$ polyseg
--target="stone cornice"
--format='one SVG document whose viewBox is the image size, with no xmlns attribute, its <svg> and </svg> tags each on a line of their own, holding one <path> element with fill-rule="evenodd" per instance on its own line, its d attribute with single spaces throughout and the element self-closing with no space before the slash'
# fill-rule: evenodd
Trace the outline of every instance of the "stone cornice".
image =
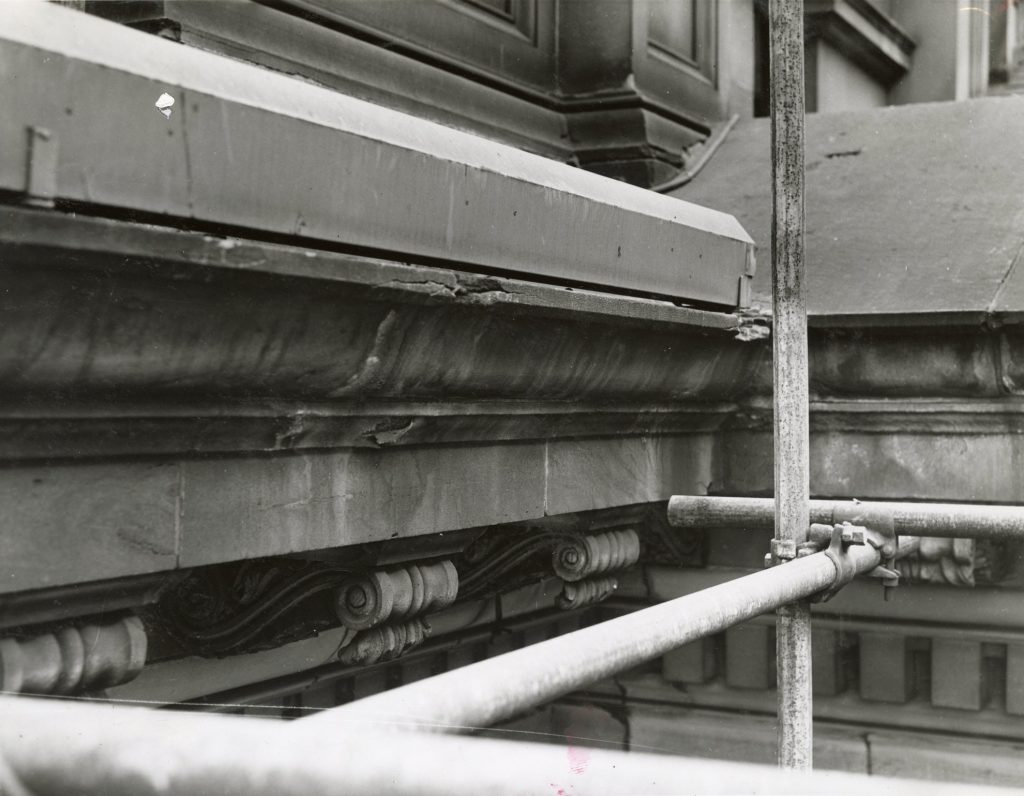
<svg viewBox="0 0 1024 796">
<path fill-rule="evenodd" d="M 811 0 L 806 5 L 806 25 L 809 36 L 819 36 L 837 46 L 855 62 L 882 82 L 888 84 L 894 82 L 910 68 L 910 57 L 916 45 L 911 37 L 907 34 L 889 17 L 865 0 Z"/>
<path fill-rule="evenodd" d="M 7 318 L 0 353 L 0 457 L 9 459 L 472 443 L 706 431 L 718 426 L 764 356 L 761 347 L 736 341 L 736 316 L 706 312 L 657 301 L 286 246 L 43 211 L 7 209 L 0 232 Z"/>
<path fill-rule="evenodd" d="M 0 364 L 0 459 L 21 459 L 493 443 L 568 438 L 682 434 L 770 426 L 770 344 L 738 341 L 736 316 L 684 308 L 665 302 L 232 238 L 225 238 L 105 219 L 10 208 L 1 212 L 0 241 L 7 292 Z M 1016 325 L 992 329 L 967 324 L 936 329 L 927 327 L 812 328 L 811 340 L 812 422 L 816 427 L 994 433 L 1019 425 L 1024 338 Z"/>
<path fill-rule="evenodd" d="M 921 434 L 933 436 L 966 435 L 998 436 L 1024 434 L 1024 399 L 1008 396 L 989 400 L 913 399 L 811 400 L 810 405 L 811 432 L 853 432 L 887 434 Z M 773 428 L 771 400 L 761 399 L 745 403 L 729 416 L 719 428 L 730 431 L 769 431 Z"/>
</svg>

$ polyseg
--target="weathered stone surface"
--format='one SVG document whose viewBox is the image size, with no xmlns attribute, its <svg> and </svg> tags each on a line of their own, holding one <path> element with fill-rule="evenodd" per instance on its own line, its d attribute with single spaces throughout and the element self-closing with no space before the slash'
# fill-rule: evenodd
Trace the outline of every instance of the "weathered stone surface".
<svg viewBox="0 0 1024 796">
<path fill-rule="evenodd" d="M 959 434 L 835 432 L 811 433 L 811 494 L 864 499 L 921 499 L 958 502 L 1024 503 L 1024 483 L 1019 477 L 1019 462 L 1024 461 L 1024 438 L 1017 434 L 1001 433 L 995 427 L 990 434 Z M 772 487 L 772 433 L 768 432 L 729 433 L 724 439 L 716 465 L 714 483 L 723 492 L 733 494 L 769 494 Z"/>
<path fill-rule="evenodd" d="M 684 645 L 669 652 L 662 657 L 662 676 L 666 681 L 676 683 L 703 683 L 713 679 L 716 673 L 714 652 L 713 647 L 714 639 L 705 638 Z"/>
<path fill-rule="evenodd" d="M 846 686 L 846 669 L 844 657 L 844 647 L 841 634 L 833 630 L 813 628 L 812 633 L 812 683 L 814 696 L 835 696 L 843 692 Z"/>
<path fill-rule="evenodd" d="M 1024 716 L 1024 644 L 1007 644 L 1006 653 L 1006 709 L 1009 714 L 1020 716 Z"/>
<path fill-rule="evenodd" d="M 300 716 L 309 715 L 314 711 L 326 709 L 339 705 L 339 696 L 335 683 L 307 689 L 300 694 L 302 712 Z"/>
<path fill-rule="evenodd" d="M 933 705 L 968 710 L 981 710 L 985 699 L 985 680 L 982 669 L 983 665 L 982 645 L 979 641 L 937 638 L 932 640 L 931 655 L 931 701 Z"/>
<path fill-rule="evenodd" d="M 0 234 L 5 284 L 0 306 L 8 321 L 0 332 L 0 455 L 19 458 L 407 445 L 553 437 L 666 433 L 715 428 L 728 408 L 715 403 L 745 387 L 763 355 L 759 348 L 734 341 L 735 317 L 651 301 L 272 244 L 220 238 L 106 220 L 73 218 L 38 211 L 6 210 Z"/>
<path fill-rule="evenodd" d="M 177 565 L 178 509 L 180 498 L 180 474 L 176 464 L 128 462 L 103 464 L 74 464 L 0 469 L 0 519 L 3 566 L 0 591 L 12 592 L 68 583 L 140 574 L 173 568 Z"/>
<path fill-rule="evenodd" d="M 628 316 L 599 323 L 585 314 L 585 302 L 570 299 L 555 313 L 541 302 L 531 308 L 512 302 L 489 305 L 452 299 L 443 285 L 436 300 L 412 287 L 396 291 L 388 267 L 373 260 L 361 262 L 393 288 L 385 294 L 371 284 L 343 284 L 223 271 L 207 274 L 213 280 L 175 278 L 172 271 L 156 266 L 145 276 L 66 268 L 74 250 L 66 250 L 48 261 L 54 270 L 27 263 L 38 249 L 13 247 L 2 308 L 10 320 L 4 330 L 0 368 L 7 396 L 66 389 L 80 402 L 118 397 L 152 401 L 155 397 L 187 403 L 289 400 L 475 400 L 486 399 L 608 401 L 636 404 L 694 398 L 718 400 L 745 383 L 736 369 L 759 351 L 735 342 L 727 331 L 677 328 L 675 345 L 659 345 L 665 330 Z M 424 273 L 406 269 L 402 276 L 452 278 L 451 272 Z M 511 284 L 483 280 L 478 286 L 499 293 Z M 451 292 L 466 288 L 466 282 L 452 282 Z M 681 324 L 701 317 L 682 314 Z"/>
<path fill-rule="evenodd" d="M 0 477 L 0 491 L 8 490 L 6 547 L 9 573 L 0 590 L 8 592 L 267 556 L 282 555 L 540 518 L 548 515 L 664 500 L 683 483 L 697 488 L 710 472 L 710 438 L 704 434 L 640 439 L 618 439 L 394 448 L 390 450 L 352 449 L 281 454 L 188 458 L 157 465 L 132 461 L 5 469 Z M 60 555 L 39 555 L 47 547 Z"/>
<path fill-rule="evenodd" d="M 748 623 L 730 627 L 725 634 L 725 681 L 730 687 L 748 689 L 766 690 L 775 686 L 776 670 L 774 629 L 768 625 Z"/>
<path fill-rule="evenodd" d="M 273 457 L 189 461 L 183 467 L 186 495 L 181 535 L 181 566 L 189 566 L 345 545 L 539 517 L 544 513 L 544 448 L 541 443 L 503 446 L 311 453 Z"/>
<path fill-rule="evenodd" d="M 552 441 L 548 444 L 546 512 L 551 515 L 642 502 L 666 500 L 669 496 L 690 490 L 698 495 L 704 492 L 710 480 L 712 449 L 712 439 L 708 434 L 664 437 L 638 437 L 618 439 Z"/>
<path fill-rule="evenodd" d="M 880 633 L 859 633 L 860 675 L 859 682 L 860 696 L 867 701 L 892 703 L 904 703 L 914 695 L 914 687 L 912 661 L 906 638 L 899 635 Z"/>
<path fill-rule="evenodd" d="M 950 314 L 979 319 L 985 315 L 1024 312 L 1024 281 L 1019 256 L 1024 239 L 1024 198 L 1019 185 L 1020 140 L 1024 138 L 1024 102 L 1012 97 L 894 107 L 867 111 L 808 115 L 806 122 L 808 302 L 812 318 L 863 318 L 866 323 L 912 324 L 912 318 Z M 675 194 L 688 200 L 730 209 L 751 233 L 762 252 L 769 251 L 771 210 L 768 118 L 740 123 L 698 177 Z M 768 301 L 770 269 L 762 267 L 754 281 L 755 296 L 763 302 Z"/>
</svg>

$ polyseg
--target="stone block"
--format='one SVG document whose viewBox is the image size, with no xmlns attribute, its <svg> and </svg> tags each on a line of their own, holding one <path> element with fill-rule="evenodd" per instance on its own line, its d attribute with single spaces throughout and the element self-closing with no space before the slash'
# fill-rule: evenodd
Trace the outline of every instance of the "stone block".
<svg viewBox="0 0 1024 796">
<path fill-rule="evenodd" d="M 547 514 L 558 514 L 646 502 L 666 500 L 674 494 L 704 494 L 711 479 L 712 438 L 708 433 L 670 436 L 615 438 L 553 441 L 548 444 Z"/>
<path fill-rule="evenodd" d="M 388 690 L 388 672 L 382 668 L 378 668 L 354 676 L 351 681 L 351 696 L 353 701 L 374 695 Z"/>
<path fill-rule="evenodd" d="M 714 678 L 716 672 L 714 652 L 714 639 L 703 638 L 677 648 L 664 655 L 662 659 L 662 675 L 668 682 L 694 684 L 705 683 Z"/>
<path fill-rule="evenodd" d="M 628 738 L 625 722 L 605 709 L 594 705 L 572 705 L 556 703 L 552 706 L 550 720 L 550 731 L 571 745 L 592 746 L 623 750 L 628 749 Z"/>
<path fill-rule="evenodd" d="M 431 677 L 435 672 L 435 663 L 434 656 L 430 655 L 417 657 L 402 664 L 400 668 L 401 674 L 401 680 L 403 685 L 410 684 Z"/>
<path fill-rule="evenodd" d="M 311 715 L 317 711 L 332 708 L 340 704 L 339 694 L 336 681 L 313 687 L 302 692 L 300 696 L 301 700 L 301 707 L 300 714 L 305 715 Z"/>
<path fill-rule="evenodd" d="M 524 629 L 522 633 L 524 646 L 528 646 L 545 641 L 549 638 L 549 630 L 547 625 L 538 625 Z"/>
<path fill-rule="evenodd" d="M 725 643 L 726 655 L 725 680 L 730 687 L 762 690 L 775 687 L 775 651 L 774 628 L 768 625 L 758 624 L 742 624 L 727 629 Z"/>
<path fill-rule="evenodd" d="M 864 632 L 859 635 L 859 686 L 860 696 L 867 701 L 898 703 L 906 703 L 913 694 L 912 662 L 905 637 L 893 634 Z"/>
<path fill-rule="evenodd" d="M 515 650 L 522 646 L 522 635 L 518 632 L 502 631 L 494 634 L 486 651 L 486 658 L 491 659 Z"/>
<path fill-rule="evenodd" d="M 0 578 L 0 593 L 27 590 L 173 569 L 177 562 L 177 515 L 179 495 L 179 470 L 174 463 L 126 462 L 113 464 L 85 464 L 0 468 L 0 525 L 3 529 L 3 574 Z"/>
<path fill-rule="evenodd" d="M 934 706 L 974 710 L 980 710 L 984 703 L 984 688 L 982 648 L 981 642 L 946 638 L 933 638 L 931 650 L 931 701 Z"/>
<path fill-rule="evenodd" d="M 383 451 L 369 450 L 198 460 L 184 462 L 185 500 L 181 532 L 181 566 L 197 566 L 242 558 L 270 556 L 540 517 L 543 513 L 544 483 L 544 445 L 528 443 L 488 446 L 444 446 Z"/>
<path fill-rule="evenodd" d="M 1008 644 L 1006 651 L 1006 712 L 1015 715 L 1024 715 L 1024 644 Z"/>
<path fill-rule="evenodd" d="M 447 670 L 453 670 L 473 663 L 477 660 L 476 651 L 476 645 L 461 645 L 448 650 L 446 654 L 447 655 L 446 666 Z"/>
<path fill-rule="evenodd" d="M 833 630 L 821 629 L 812 629 L 812 672 L 813 694 L 823 696 L 836 696 L 846 689 L 846 670 L 844 658 L 844 648 L 841 642 L 841 634 Z"/>
</svg>

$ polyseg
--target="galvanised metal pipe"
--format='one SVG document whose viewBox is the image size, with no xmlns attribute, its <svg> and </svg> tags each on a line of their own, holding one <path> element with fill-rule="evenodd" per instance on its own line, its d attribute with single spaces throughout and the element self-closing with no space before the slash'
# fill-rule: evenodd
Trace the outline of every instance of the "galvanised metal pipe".
<svg viewBox="0 0 1024 796">
<path fill-rule="evenodd" d="M 1001 506 L 958 504 L 833 500 L 810 500 L 809 522 L 827 524 L 862 513 L 868 515 L 887 513 L 893 518 L 895 533 L 902 535 L 954 538 L 1024 539 L 1024 506 Z M 710 530 L 723 529 L 771 530 L 774 519 L 774 501 L 770 498 L 672 496 L 668 509 L 669 522 L 673 527 Z"/>
<path fill-rule="evenodd" d="M 817 553 L 614 619 L 351 703 L 298 721 L 294 725 L 294 733 L 323 732 L 350 726 L 353 721 L 378 722 L 445 731 L 484 728 L 550 701 L 566 693 L 658 657 L 690 641 L 719 632 L 735 624 L 822 590 L 834 581 L 837 568 L 824 553 Z M 848 548 L 859 573 L 868 571 L 879 564 L 879 552 L 867 545 Z"/>
<path fill-rule="evenodd" d="M 807 540 L 809 485 L 809 401 L 807 317 L 804 281 L 804 37 L 803 0 L 769 0 L 772 175 L 773 188 L 772 259 L 774 397 L 775 537 L 798 544 Z M 811 621 L 809 604 L 805 601 L 782 607 L 777 615 L 777 648 L 779 735 L 779 762 L 783 767 L 809 771 L 812 763 Z"/>
<path fill-rule="evenodd" d="M 672 794 L 687 793 L 720 794 L 744 793 L 839 794 L 962 793 L 965 787 L 835 772 L 796 774 L 750 764 L 588 748 L 471 737 L 376 731 L 358 724 L 309 735 L 296 742 L 289 723 L 265 719 L 158 711 L 107 704 L 21 698 L 0 698 L 0 783 L 4 793 L 19 794 L 17 780 L 34 796 L 63 796 L 68 793 L 121 796 L 304 796 L 315 793 L 327 796 L 506 796 L 557 792 L 577 795 L 617 793 Z M 971 793 L 1004 793 L 1012 791 L 971 786 Z"/>
</svg>

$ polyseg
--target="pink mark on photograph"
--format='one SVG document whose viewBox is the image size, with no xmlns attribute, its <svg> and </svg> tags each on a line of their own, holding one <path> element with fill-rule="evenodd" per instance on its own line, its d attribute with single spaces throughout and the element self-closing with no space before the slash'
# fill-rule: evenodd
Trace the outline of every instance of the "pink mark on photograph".
<svg viewBox="0 0 1024 796">
<path fill-rule="evenodd" d="M 587 748 L 574 746 L 570 744 L 567 749 L 570 771 L 576 774 L 582 774 L 586 770 L 590 756 L 590 752 Z"/>
</svg>

